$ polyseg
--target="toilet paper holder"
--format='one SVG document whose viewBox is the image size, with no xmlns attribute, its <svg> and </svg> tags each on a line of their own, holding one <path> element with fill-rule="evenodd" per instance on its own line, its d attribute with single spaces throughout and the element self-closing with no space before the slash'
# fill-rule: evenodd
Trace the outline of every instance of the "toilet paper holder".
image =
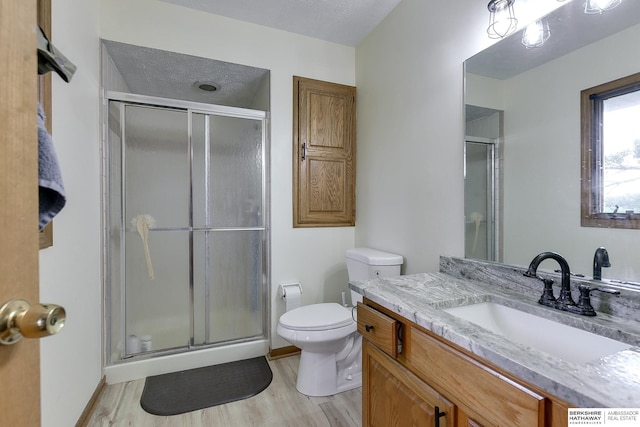
<svg viewBox="0 0 640 427">
<path fill-rule="evenodd" d="M 300 284 L 301 283 L 292 283 L 290 284 L 283 284 L 279 285 L 279 297 L 286 300 L 287 288 L 298 288 L 301 295 L 302 293 L 302 288 Z"/>
</svg>

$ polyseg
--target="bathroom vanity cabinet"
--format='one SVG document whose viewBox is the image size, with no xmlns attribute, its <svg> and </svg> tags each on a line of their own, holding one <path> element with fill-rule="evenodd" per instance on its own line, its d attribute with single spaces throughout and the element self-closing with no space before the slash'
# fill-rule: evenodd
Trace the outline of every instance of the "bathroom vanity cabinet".
<svg viewBox="0 0 640 427">
<path fill-rule="evenodd" d="M 566 427 L 569 404 L 509 374 L 406 319 L 365 298 L 364 303 L 358 305 L 358 330 L 363 336 L 363 427 L 376 426 L 409 426 L 472 427 L 476 426 L 553 427 Z"/>
</svg>

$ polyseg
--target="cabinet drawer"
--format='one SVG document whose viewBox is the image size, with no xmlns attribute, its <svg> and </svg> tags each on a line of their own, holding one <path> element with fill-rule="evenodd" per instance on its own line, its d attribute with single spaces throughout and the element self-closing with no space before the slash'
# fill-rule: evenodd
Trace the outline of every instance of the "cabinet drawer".
<svg viewBox="0 0 640 427">
<path fill-rule="evenodd" d="M 357 303 L 357 330 L 363 337 L 393 358 L 397 357 L 398 322 L 394 319 L 372 308 L 361 303 Z"/>
<path fill-rule="evenodd" d="M 411 350 L 406 356 L 410 368 L 425 381 L 437 389 L 446 390 L 452 400 L 471 416 L 489 425 L 515 425 L 523 427 L 538 427 L 544 424 L 544 398 L 457 350 L 412 327 L 410 332 Z"/>
</svg>

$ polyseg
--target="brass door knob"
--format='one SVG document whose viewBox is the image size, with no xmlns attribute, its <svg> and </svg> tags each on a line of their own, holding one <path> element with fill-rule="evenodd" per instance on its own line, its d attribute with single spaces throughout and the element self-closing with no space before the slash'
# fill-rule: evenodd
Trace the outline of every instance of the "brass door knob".
<svg viewBox="0 0 640 427">
<path fill-rule="evenodd" d="M 58 333 L 64 325 L 66 318 L 66 313 L 63 307 L 51 304 L 38 304 L 32 305 L 27 301 L 23 299 L 12 299 L 0 307 L 0 344 L 7 345 L 16 344 L 22 337 L 31 338 L 40 338 Z"/>
</svg>

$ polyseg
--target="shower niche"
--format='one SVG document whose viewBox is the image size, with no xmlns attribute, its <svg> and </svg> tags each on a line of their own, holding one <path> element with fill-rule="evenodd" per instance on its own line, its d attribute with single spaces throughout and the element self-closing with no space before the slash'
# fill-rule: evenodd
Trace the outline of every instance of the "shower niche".
<svg viewBox="0 0 640 427">
<path fill-rule="evenodd" d="M 200 102 L 189 99 L 174 99 L 116 91 L 105 91 L 104 181 L 106 358 L 107 366 L 195 350 L 218 348 L 267 340 L 268 247 L 268 112 L 264 110 Z M 114 68 L 126 78 L 127 73 L 118 67 L 117 54 L 113 58 Z"/>
</svg>

